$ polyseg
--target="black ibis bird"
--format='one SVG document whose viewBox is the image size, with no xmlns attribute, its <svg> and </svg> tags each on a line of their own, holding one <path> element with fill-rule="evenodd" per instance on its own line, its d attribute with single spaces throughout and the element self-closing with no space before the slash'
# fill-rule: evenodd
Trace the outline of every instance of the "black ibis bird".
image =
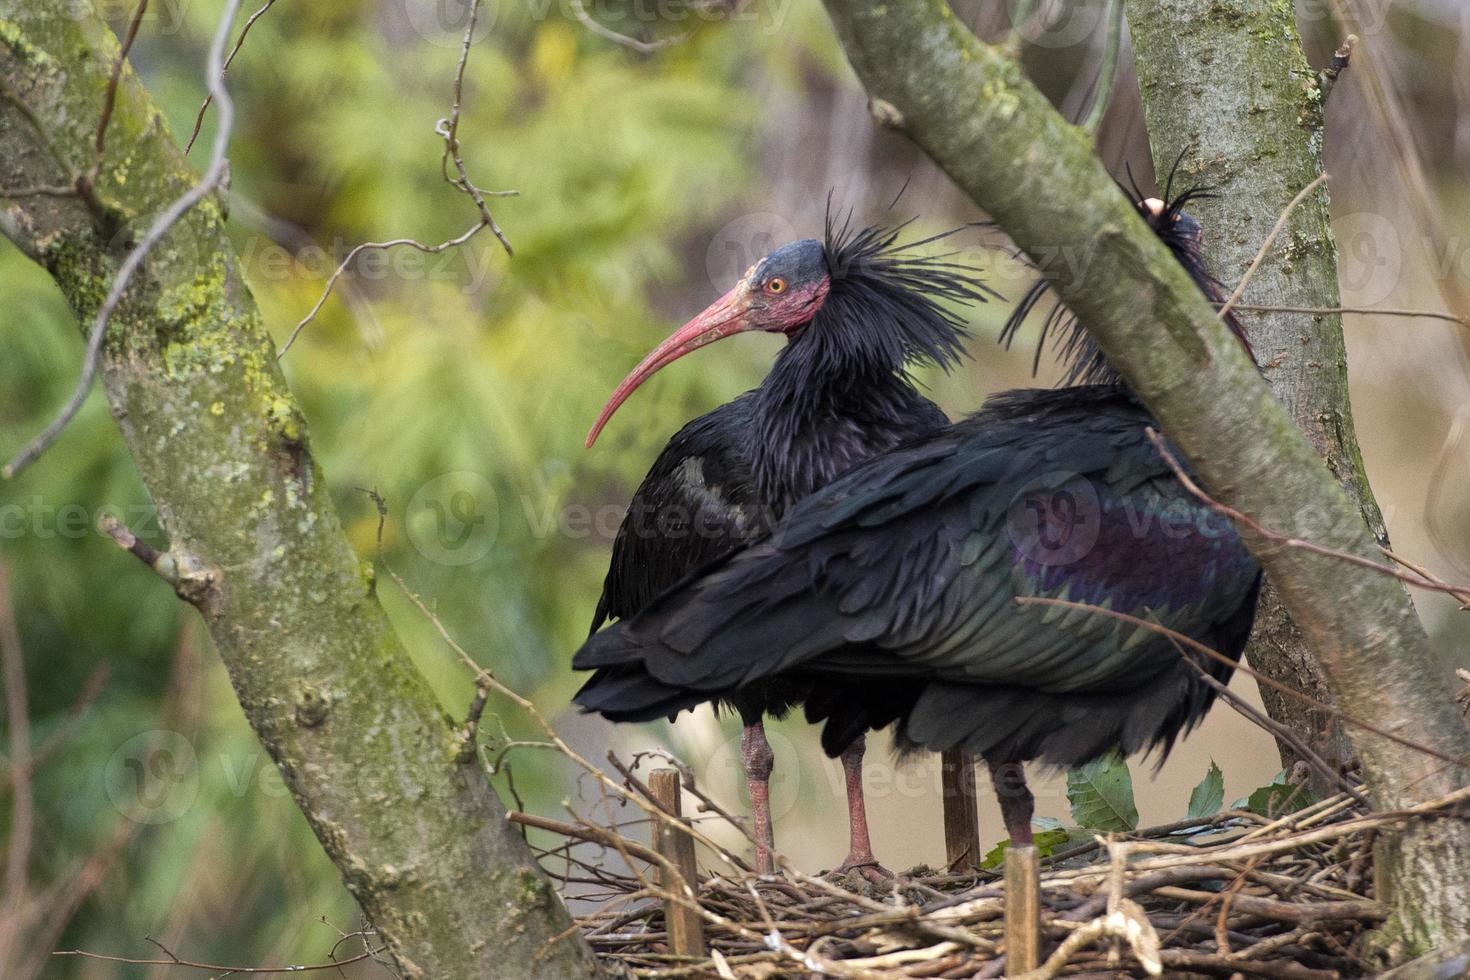
<svg viewBox="0 0 1470 980">
<path fill-rule="evenodd" d="M 1017 390 L 991 397 L 977 414 L 868 460 L 793 506 L 766 536 L 654 600 L 640 614 L 591 636 L 574 658 L 574 667 L 619 672 L 616 690 L 585 687 L 577 701 L 614 718 L 659 714 L 777 681 L 801 689 L 808 719 L 822 723 L 822 747 L 834 756 L 868 731 L 892 725 L 899 750 L 967 748 L 987 761 L 1012 842 L 1030 843 L 1033 801 L 1020 764 L 1079 765 L 1111 751 L 1167 750 L 1206 713 L 1215 696 L 1198 671 L 1226 681 L 1234 668 L 1184 649 L 1156 631 L 1073 606 L 1020 603 L 1017 598 L 1066 600 L 1134 615 L 1199 641 L 1234 662 L 1245 645 L 1253 620 L 1261 571 L 1232 528 L 1187 491 L 1144 433 L 1155 422 L 1074 321 L 1056 320 L 1078 384 L 1056 390 Z M 1171 202 L 1138 201 L 1139 209 L 1213 299 L 1221 294 L 1201 261 L 1198 225 L 1179 209 L 1189 195 Z"/>
<path fill-rule="evenodd" d="M 615 538 L 611 563 L 591 627 L 594 633 L 609 619 L 627 619 L 688 574 L 761 536 L 796 502 L 867 457 L 949 424 L 943 412 L 917 390 L 908 370 L 926 362 L 949 368 L 960 360 L 967 333 L 953 306 L 984 300 L 990 291 L 976 280 L 974 271 L 925 250 L 943 236 L 899 244 L 900 228 L 851 230 L 829 216 L 824 240 L 803 240 L 780 247 L 756 263 L 729 292 L 659 345 L 619 385 L 588 435 L 589 448 L 614 412 L 653 373 L 686 354 L 719 339 L 748 331 L 782 332 L 789 339 L 761 386 L 687 424 L 666 445 L 642 483 Z M 771 871 L 773 839 L 768 784 L 775 760 L 762 726 L 764 715 L 781 716 L 804 697 L 801 687 L 780 679 L 755 681 L 719 698 L 743 719 L 742 760 L 753 809 L 757 871 Z M 873 855 L 860 779 L 864 740 L 846 742 L 841 753 L 849 805 L 850 850 L 840 869 L 873 875 L 885 873 Z M 647 720 L 671 713 L 642 701 L 632 713 L 618 710 L 622 685 L 642 680 L 614 664 L 594 676 L 577 697 L 615 720 Z"/>
</svg>

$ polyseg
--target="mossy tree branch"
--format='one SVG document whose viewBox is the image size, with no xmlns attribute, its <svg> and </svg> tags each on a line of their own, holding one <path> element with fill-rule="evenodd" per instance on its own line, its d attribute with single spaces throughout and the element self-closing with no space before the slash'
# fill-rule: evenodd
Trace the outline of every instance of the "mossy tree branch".
<svg viewBox="0 0 1470 980">
<path fill-rule="evenodd" d="M 1322 174 L 1322 90 L 1301 49 L 1293 4 L 1219 0 L 1128 0 L 1135 58 L 1154 161 L 1162 172 L 1184 153 L 1176 184 L 1212 186 L 1220 196 L 1190 204 L 1207 229 L 1206 249 L 1212 265 L 1231 287 L 1241 277 L 1293 193 Z M 1248 321 L 1251 337 L 1273 392 L 1319 452 L 1382 545 L 1388 544 L 1386 529 L 1363 468 L 1349 404 L 1346 356 L 1340 315 L 1273 314 Z M 1337 260 L 1325 186 L 1294 209 L 1275 245 L 1250 279 L 1247 304 L 1335 309 L 1339 304 Z M 1276 590 L 1267 585 L 1247 657 L 1257 670 L 1326 702 L 1331 698 L 1325 677 Z M 1351 759 L 1351 747 L 1340 725 L 1323 712 L 1307 710 L 1266 687 L 1260 693 L 1269 713 L 1329 760 L 1341 764 Z M 1283 760 L 1290 766 L 1296 755 L 1283 744 Z"/>
<path fill-rule="evenodd" d="M 247 716 L 308 821 L 407 978 L 569 978 L 596 974 L 590 951 L 576 935 L 560 938 L 571 921 L 466 745 L 403 649 L 376 598 L 372 566 L 359 561 L 344 536 L 301 415 L 278 369 L 269 338 L 225 236 L 223 201 L 211 194 L 182 218 L 143 262 L 111 321 L 101 360 L 106 395 L 171 542 L 153 567 L 174 569 L 173 584 L 203 614 Z M 90 7 L 63 0 L 0 0 L 0 189 L 64 183 L 89 166 L 101 100 L 119 45 Z M 198 180 L 132 70 L 126 70 L 119 89 L 95 192 L 134 234 Z M 0 198 L 0 229 L 50 273 L 82 322 L 92 318 L 129 246 L 128 234 L 108 239 L 80 199 L 62 194 Z"/>
<path fill-rule="evenodd" d="M 1049 268 L 1058 294 L 1093 330 L 1099 343 L 1161 422 L 1214 495 L 1276 530 L 1369 558 L 1377 545 L 1354 505 L 1191 281 L 1116 188 L 1083 131 L 1067 123 L 1003 52 L 976 39 L 942 1 L 824 0 L 831 19 L 880 121 L 903 128 L 1039 264 L 1060 253 L 1078 260 L 1071 276 Z M 1453 757 L 1470 756 L 1470 733 L 1433 677 L 1434 662 L 1412 604 L 1394 579 L 1301 550 L 1253 539 L 1251 545 L 1318 658 L 1340 707 Z M 1410 826 L 1385 838 L 1380 850 L 1381 896 L 1392 904 L 1394 953 L 1427 949 L 1464 934 L 1470 905 L 1470 827 L 1462 820 Z M 1468 772 L 1379 737 L 1354 730 L 1352 735 L 1376 805 L 1391 808 L 1433 798 L 1463 784 Z"/>
</svg>

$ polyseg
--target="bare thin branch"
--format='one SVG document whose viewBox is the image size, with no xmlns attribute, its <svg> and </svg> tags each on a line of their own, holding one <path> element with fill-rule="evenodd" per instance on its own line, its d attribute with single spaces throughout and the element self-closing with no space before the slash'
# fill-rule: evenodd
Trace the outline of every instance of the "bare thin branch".
<svg viewBox="0 0 1470 980">
<path fill-rule="evenodd" d="M 126 59 L 136 38 L 140 25 L 148 6 L 148 0 L 139 0 L 118 51 L 104 95 L 103 105 L 94 139 L 95 158 L 88 179 L 95 182 L 105 150 L 106 135 L 115 106 L 117 90 Z"/>
<path fill-rule="evenodd" d="M 1186 635 L 1155 622 L 1128 614 L 1086 603 L 1040 596 L 1018 596 L 1015 601 L 1022 605 L 1047 605 L 1079 610 L 1111 618 L 1158 633 L 1207 657 L 1227 664 L 1257 681 L 1352 725 L 1400 745 L 1425 754 L 1454 766 L 1463 766 L 1466 760 L 1445 754 L 1348 715 L 1335 706 L 1318 700 L 1252 669 L 1247 665 L 1229 657 Z"/>
<path fill-rule="evenodd" d="M 322 293 L 311 309 L 296 325 L 276 356 L 279 361 L 289 351 L 305 328 L 316 318 L 337 282 L 359 254 L 365 251 L 407 247 L 429 254 L 437 254 L 465 244 L 487 228 L 495 235 L 508 255 L 513 255 L 512 246 L 493 216 L 485 200 L 487 196 L 516 196 L 517 191 L 485 191 L 471 181 L 462 157 L 458 134 L 463 104 L 464 79 L 482 0 L 473 0 L 453 81 L 450 114 L 436 123 L 435 131 L 444 142 L 440 173 L 444 181 L 472 198 L 479 215 L 478 221 L 462 234 L 435 245 L 428 245 L 414 238 L 401 238 L 388 241 L 363 243 L 353 248 L 329 277 Z M 449 171 L 452 162 L 455 173 Z"/>
<path fill-rule="evenodd" d="M 277 0 L 267 0 L 262 6 L 249 16 L 244 24 L 233 49 L 225 60 L 221 69 L 221 81 L 227 73 L 233 61 L 240 51 L 249 32 L 257 20 L 265 14 Z M 213 100 L 213 93 L 210 92 L 203 101 L 197 113 L 190 136 L 185 147 L 186 155 L 190 152 L 200 132 L 204 117 Z"/>
<path fill-rule="evenodd" d="M 220 75 L 224 44 L 241 0 L 226 0 L 226 5 L 209 50 L 207 74 L 211 91 L 219 105 L 220 124 L 216 134 L 210 164 L 199 182 L 179 197 L 163 211 L 122 263 L 105 299 L 95 315 L 90 332 L 81 376 L 69 400 L 55 420 L 0 471 L 0 477 L 10 479 L 40 456 L 54 441 L 76 415 L 90 391 L 98 369 L 102 346 L 111 317 L 121 301 L 134 275 L 152 249 L 169 231 L 180 218 L 219 186 L 228 171 L 227 151 L 234 120 L 234 107 Z"/>
<path fill-rule="evenodd" d="M 643 41 L 615 31 L 593 18 L 585 8 L 583 0 L 570 0 L 570 7 L 575 17 L 590 31 L 608 40 L 643 54 L 650 54 L 666 47 L 684 42 L 692 35 L 688 32 L 671 37 L 652 41 Z"/>
<path fill-rule="evenodd" d="M 1415 318 L 1432 318 L 1454 323 L 1470 329 L 1470 323 L 1460 317 L 1443 311 L 1390 308 L 1355 307 L 1317 307 L 1235 304 L 1231 309 L 1240 312 L 1277 313 L 1301 314 L 1318 316 L 1327 315 L 1354 315 L 1385 316 Z"/>
<path fill-rule="evenodd" d="M 1449 594 L 1464 604 L 1470 605 L 1470 586 L 1454 585 L 1425 575 L 1404 573 L 1393 567 L 1358 555 L 1324 546 L 1268 529 L 1244 513 L 1214 499 L 1197 484 L 1174 456 L 1156 430 L 1149 428 L 1145 432 L 1164 461 L 1189 492 L 1212 510 L 1248 528 L 1261 537 L 1273 542 L 1373 570 L 1398 579 L 1412 587 Z"/>
<path fill-rule="evenodd" d="M 384 952 L 387 947 L 368 950 L 351 957 L 320 964 L 273 967 L 254 967 L 230 966 L 198 962 L 182 959 L 162 944 L 150 937 L 145 937 L 146 941 L 160 949 L 167 958 L 131 958 L 101 954 L 80 950 L 58 950 L 51 955 L 61 957 L 78 957 L 91 960 L 122 964 L 177 967 L 228 975 L 265 975 L 312 972 L 338 969 L 343 966 L 371 959 Z"/>
<path fill-rule="evenodd" d="M 352 249 L 329 277 L 323 291 L 311 309 L 296 325 L 277 353 L 277 359 L 283 358 L 295 343 L 301 333 L 316 317 L 332 293 L 337 282 L 361 253 L 369 251 L 385 251 L 400 247 L 406 247 L 428 254 L 437 254 L 466 243 L 486 227 L 483 223 L 478 223 L 460 235 L 435 245 L 427 245 L 415 239 L 403 238 L 380 242 L 361 243 Z"/>
<path fill-rule="evenodd" d="M 1248 283 L 1267 255 L 1271 246 L 1282 230 L 1294 209 L 1318 187 L 1329 179 L 1329 174 L 1323 173 L 1300 190 L 1293 198 L 1282 212 L 1241 279 L 1218 313 L 1221 320 L 1225 318 L 1241 298 Z"/>
</svg>

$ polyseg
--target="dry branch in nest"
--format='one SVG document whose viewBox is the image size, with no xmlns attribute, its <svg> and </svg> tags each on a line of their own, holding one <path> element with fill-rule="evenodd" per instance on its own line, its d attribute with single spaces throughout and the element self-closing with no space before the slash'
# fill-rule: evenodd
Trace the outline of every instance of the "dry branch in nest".
<svg viewBox="0 0 1470 980">
<path fill-rule="evenodd" d="M 1408 812 L 1370 813 L 1345 792 L 1275 820 L 1247 811 L 1227 810 L 1183 829 L 1177 824 L 1104 840 L 1049 861 L 1040 874 L 1042 939 L 1040 967 L 1024 974 L 1008 974 L 1005 961 L 1005 887 L 999 873 L 944 874 L 920 866 L 877 888 L 857 879 L 806 876 L 784 863 L 781 874 L 758 878 L 732 866 L 718 873 L 702 868 L 693 899 L 660 888 L 648 817 L 604 826 L 513 815 L 512 819 L 549 831 L 557 842 L 538 850 L 542 863 L 574 908 L 594 908 L 576 921 L 612 975 L 649 978 L 900 977 L 1088 976 L 1238 976 L 1307 979 L 1372 975 L 1362 950 L 1364 936 L 1387 915 L 1373 895 L 1372 847 L 1376 834 L 1411 820 L 1439 819 L 1470 799 L 1470 789 Z M 707 956 L 675 953 L 666 924 L 665 904 L 695 909 L 703 922 Z M 699 817 L 674 824 L 707 838 L 715 821 L 746 829 L 708 801 Z M 640 795 L 635 776 L 628 793 Z"/>
</svg>

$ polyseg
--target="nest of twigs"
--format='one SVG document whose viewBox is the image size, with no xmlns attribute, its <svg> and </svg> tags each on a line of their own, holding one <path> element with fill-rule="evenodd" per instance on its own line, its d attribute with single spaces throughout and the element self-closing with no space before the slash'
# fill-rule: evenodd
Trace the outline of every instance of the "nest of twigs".
<svg viewBox="0 0 1470 980">
<path fill-rule="evenodd" d="M 694 786 L 686 771 L 684 787 L 700 801 L 698 818 L 676 821 L 661 815 L 647 786 L 614 759 L 644 817 L 611 829 L 586 823 L 562 823 L 515 814 L 513 818 L 561 835 L 562 844 L 542 850 L 542 865 L 561 882 L 573 909 L 593 908 L 576 921 L 611 975 L 652 978 L 899 977 L 1232 976 L 1312 979 L 1371 975 L 1365 939 L 1387 914 L 1373 894 L 1372 858 L 1375 835 L 1409 820 L 1433 819 L 1461 801 L 1455 797 L 1396 814 L 1369 814 L 1355 795 L 1341 794 L 1276 819 L 1233 809 L 1206 819 L 1083 843 L 1041 861 L 1039 958 L 1030 973 L 1006 966 L 1007 885 L 1000 870 L 945 873 L 919 867 L 878 885 L 848 877 L 807 875 L 785 864 L 777 875 L 757 876 L 708 837 L 708 820 L 737 822 Z M 672 865 L 650 845 L 649 827 L 656 823 L 701 842 L 703 856 L 692 901 Z M 676 951 L 668 918 L 696 915 L 703 930 L 703 954 Z"/>
</svg>

